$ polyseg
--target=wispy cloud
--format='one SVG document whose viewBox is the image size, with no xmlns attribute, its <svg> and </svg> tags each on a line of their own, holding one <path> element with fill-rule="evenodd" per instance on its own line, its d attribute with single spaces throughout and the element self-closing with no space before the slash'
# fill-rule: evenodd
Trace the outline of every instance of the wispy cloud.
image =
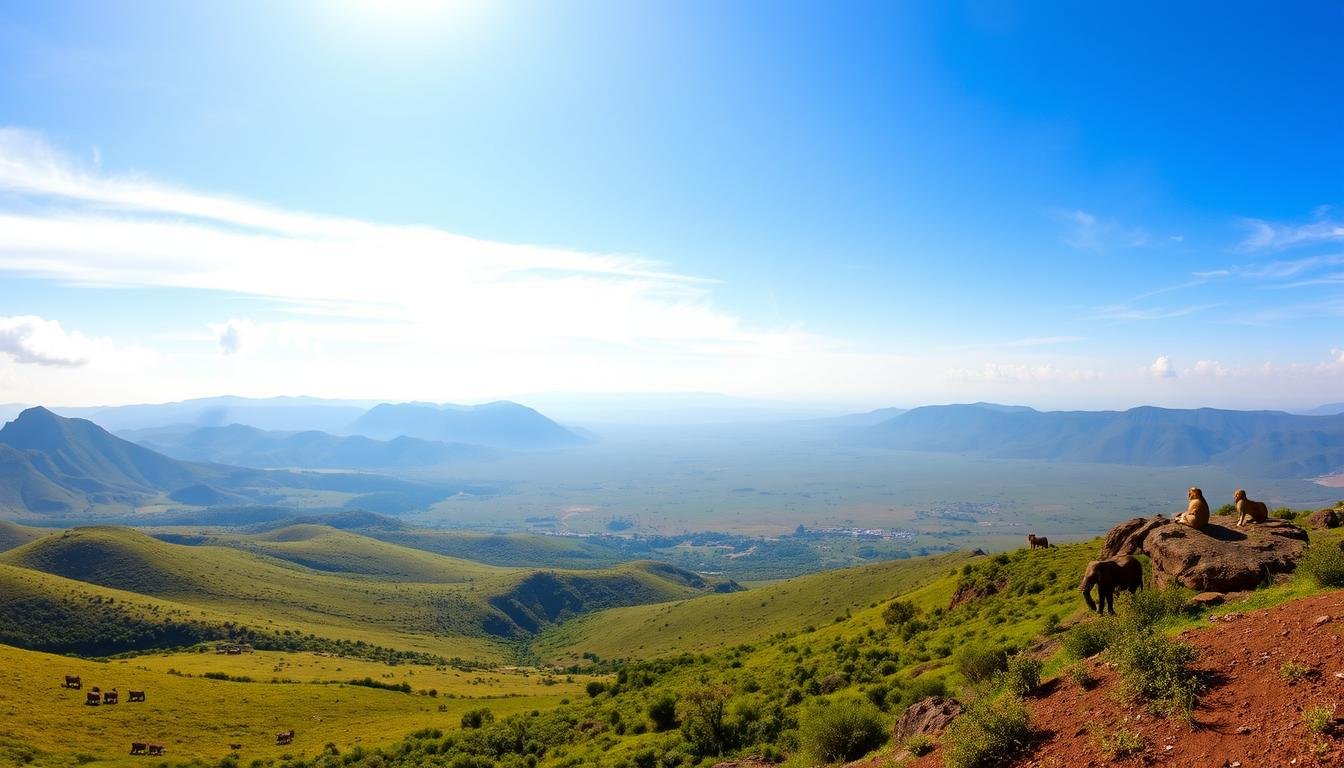
<svg viewBox="0 0 1344 768">
<path fill-rule="evenodd" d="M 1105 219 L 1083 210 L 1059 212 L 1055 215 L 1069 227 L 1068 231 L 1062 238 L 1066 244 L 1078 249 L 1099 252 L 1111 248 L 1131 248 L 1147 245 L 1150 241 L 1150 236 L 1143 228 L 1124 225 L 1113 219 Z"/>
<path fill-rule="evenodd" d="M 1322 206 L 1316 210 L 1314 220 L 1306 223 L 1293 223 L 1270 221 L 1264 219 L 1252 218 L 1242 220 L 1242 225 L 1247 233 L 1239 246 L 1244 251 L 1278 250 L 1324 242 L 1344 242 L 1344 222 L 1331 216 L 1331 208 Z"/>
<path fill-rule="evenodd" d="M 1168 307 L 1156 307 L 1140 308 L 1127 305 L 1114 305 L 1101 308 L 1094 316 L 1094 318 L 1121 321 L 1150 321 L 1168 319 L 1187 316 L 1219 307 L 1223 303 L 1207 303 L 1205 304 Z"/>
</svg>

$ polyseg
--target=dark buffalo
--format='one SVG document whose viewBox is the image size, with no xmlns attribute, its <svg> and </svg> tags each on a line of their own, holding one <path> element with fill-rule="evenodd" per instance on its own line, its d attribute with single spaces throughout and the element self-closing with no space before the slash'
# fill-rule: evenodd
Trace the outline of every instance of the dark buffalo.
<svg viewBox="0 0 1344 768">
<path fill-rule="evenodd" d="M 147 743 L 143 742 L 132 742 L 130 750 L 131 755 L 146 754 Z"/>
<path fill-rule="evenodd" d="M 128 702 L 145 702 L 145 691 L 138 691 L 132 690 L 128 692 Z"/>
<path fill-rule="evenodd" d="M 165 753 L 165 749 L 164 745 L 156 743 L 152 743 L 147 745 L 148 754 L 154 756 L 161 756 Z"/>
<path fill-rule="evenodd" d="M 1141 563 L 1135 558 L 1130 556 L 1122 556 L 1116 558 L 1090 562 L 1086 568 L 1080 588 L 1088 608 L 1102 614 L 1108 612 L 1114 614 L 1114 593 L 1119 590 L 1129 591 L 1132 595 L 1143 586 L 1143 572 Z M 1097 586 L 1098 600 L 1094 602 L 1091 595 L 1092 586 Z"/>
<path fill-rule="evenodd" d="M 118 704 L 118 693 L 115 689 L 111 691 L 107 691 L 103 693 L 103 704 Z"/>
<path fill-rule="evenodd" d="M 78 689 L 82 688 L 81 678 L 78 676 L 66 675 L 64 685 L 67 688 Z"/>
<path fill-rule="evenodd" d="M 276 741 L 277 745 L 285 745 L 291 743 L 295 735 L 295 731 L 291 729 L 286 731 L 277 733 L 276 736 Z"/>
<path fill-rule="evenodd" d="M 101 697 L 99 693 L 90 691 L 86 695 L 86 704 L 92 706 L 98 706 L 101 702 Z"/>
</svg>

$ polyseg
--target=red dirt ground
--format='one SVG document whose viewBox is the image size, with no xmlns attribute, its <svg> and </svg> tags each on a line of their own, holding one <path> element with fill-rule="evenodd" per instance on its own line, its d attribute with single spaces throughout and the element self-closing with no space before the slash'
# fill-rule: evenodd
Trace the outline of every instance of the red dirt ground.
<svg viewBox="0 0 1344 768">
<path fill-rule="evenodd" d="M 1029 701 L 1032 727 L 1041 736 L 1026 755 L 1008 764 L 1014 768 L 1075 768 L 1109 766 L 1167 766 L 1171 768 L 1256 768 L 1268 766 L 1344 766 L 1344 591 L 1338 591 L 1251 613 L 1226 615 L 1210 627 L 1187 631 L 1178 638 L 1198 648 L 1197 669 L 1209 676 L 1209 685 L 1195 710 L 1192 723 L 1153 716 L 1140 704 L 1119 701 L 1116 673 L 1098 658 L 1086 662 L 1099 684 L 1086 692 L 1066 677 L 1053 682 L 1039 698 Z M 1109 761 L 1097 746 L 1100 738 L 1122 728 L 1142 735 L 1146 746 L 1140 754 Z M 1336 707 L 1332 732 L 1327 736 L 1312 735 L 1304 724 L 1303 711 L 1316 706 Z M 1289 661 L 1311 668 L 1307 678 L 1290 683 L 1279 670 Z M 940 749 L 912 763 L 921 768 L 939 768 L 944 764 Z M 1316 624 L 1321 616 L 1331 617 L 1327 623 Z"/>
</svg>

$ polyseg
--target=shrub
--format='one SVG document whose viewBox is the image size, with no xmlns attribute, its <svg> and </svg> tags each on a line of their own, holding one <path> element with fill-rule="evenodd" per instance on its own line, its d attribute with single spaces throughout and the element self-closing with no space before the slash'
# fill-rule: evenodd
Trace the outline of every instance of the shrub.
<svg viewBox="0 0 1344 768">
<path fill-rule="evenodd" d="M 1093 687 L 1097 682 L 1086 665 L 1082 663 L 1078 663 L 1072 665 L 1066 669 L 1067 676 L 1081 689 L 1087 690 Z"/>
<path fill-rule="evenodd" d="M 1064 635 L 1061 646 L 1070 657 L 1077 659 L 1088 658 L 1110 647 L 1119 631 L 1119 625 L 1115 617 L 1100 617 L 1096 619 L 1080 623 L 1069 629 Z"/>
<path fill-rule="evenodd" d="M 1296 513 L 1288 507 L 1281 507 L 1276 509 L 1271 513 L 1273 517 L 1284 520 L 1290 521 L 1296 519 Z"/>
<path fill-rule="evenodd" d="M 1303 715 L 1304 724 L 1310 732 L 1319 735 L 1323 735 L 1329 730 L 1334 718 L 1334 708 L 1330 706 L 1316 706 L 1304 710 Z"/>
<path fill-rule="evenodd" d="M 1122 631 L 1140 631 L 1154 627 L 1166 619 L 1184 615 L 1187 611 L 1187 603 L 1193 591 L 1178 587 L 1170 587 L 1163 589 L 1140 590 L 1132 595 L 1123 595 L 1119 602 L 1117 613 Z"/>
<path fill-rule="evenodd" d="M 945 765 L 949 768 L 986 768 L 997 765 L 1022 751 L 1030 740 L 1029 718 L 1027 709 L 1018 698 L 1010 696 L 1002 696 L 995 699 L 983 697 L 970 703 L 961 715 L 949 725 L 942 738 L 946 754 Z"/>
<path fill-rule="evenodd" d="M 887 739 L 887 733 L 879 712 L 867 701 L 848 699 L 814 707 L 805 712 L 799 723 L 801 744 L 804 751 L 818 763 L 847 762 L 858 758 L 878 747 Z"/>
<path fill-rule="evenodd" d="M 676 697 L 669 695 L 664 695 L 649 704 L 647 713 L 656 731 L 664 731 L 672 729 L 678 725 L 678 721 L 676 713 Z"/>
<path fill-rule="evenodd" d="M 487 708 L 478 708 L 464 712 L 460 721 L 461 727 L 465 729 L 479 729 L 484 725 L 494 721 L 494 716 L 492 711 Z"/>
<path fill-rule="evenodd" d="M 918 615 L 918 610 L 910 601 L 896 600 L 889 604 L 883 612 L 882 617 L 885 623 L 890 626 L 900 626 L 914 619 Z"/>
<path fill-rule="evenodd" d="M 1102 736 L 1099 741 L 1099 749 L 1110 761 L 1130 756 L 1140 752 L 1145 748 L 1146 743 L 1142 735 L 1125 728 L 1121 728 L 1110 734 Z"/>
<path fill-rule="evenodd" d="M 600 681 L 590 681 L 586 686 L 585 690 L 590 697 L 595 698 L 607 690 L 606 684 Z"/>
<path fill-rule="evenodd" d="M 1005 668 L 1007 660 L 1007 653 L 1001 648 L 989 649 L 977 644 L 969 644 L 961 647 L 955 654 L 955 663 L 957 670 L 972 683 L 979 683 L 989 680 Z"/>
<path fill-rule="evenodd" d="M 1337 545 L 1323 543 L 1309 546 L 1298 564 L 1298 569 L 1313 579 L 1319 587 L 1337 587 L 1344 586 L 1344 549 Z"/>
<path fill-rule="evenodd" d="M 1156 711 L 1183 715 L 1188 717 L 1196 702 L 1199 686 L 1198 678 L 1189 668 L 1195 657 L 1195 649 L 1152 632 L 1124 633 L 1110 649 L 1117 667 L 1127 689 L 1134 695 L 1147 701 Z"/>
<path fill-rule="evenodd" d="M 914 734 L 905 740 L 903 746 L 908 752 L 916 757 L 922 756 L 933 750 L 934 742 L 927 734 Z"/>
<path fill-rule="evenodd" d="M 1040 684 L 1040 676 L 1042 668 L 1042 662 L 1024 650 L 1009 657 L 1002 677 L 1005 689 L 1016 696 L 1026 696 L 1036 691 Z"/>
<path fill-rule="evenodd" d="M 730 746 L 730 733 L 726 717 L 727 703 L 734 691 L 726 685 L 719 684 L 701 687 L 682 696 L 677 708 L 683 736 L 696 752 L 697 756 L 718 755 Z"/>
<path fill-rule="evenodd" d="M 1279 673 L 1284 679 L 1290 683 L 1294 683 L 1309 676 L 1313 670 L 1308 665 L 1290 661 L 1283 664 L 1279 669 Z"/>
<path fill-rule="evenodd" d="M 1216 510 L 1215 514 L 1221 516 L 1230 516 L 1236 514 L 1236 509 L 1234 504 L 1229 503 L 1221 506 Z"/>
</svg>

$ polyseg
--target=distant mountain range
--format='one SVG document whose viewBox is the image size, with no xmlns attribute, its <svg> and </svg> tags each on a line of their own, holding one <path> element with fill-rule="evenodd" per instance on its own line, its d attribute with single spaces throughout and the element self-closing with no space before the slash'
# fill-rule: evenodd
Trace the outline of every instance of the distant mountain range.
<svg viewBox="0 0 1344 768">
<path fill-rule="evenodd" d="M 994 458 L 1031 459 L 1126 464 L 1144 466 L 1177 466 L 1216 464 L 1256 473 L 1260 477 L 1312 477 L 1344 471 L 1344 415 L 1306 416 L 1274 411 L 1184 410 L 1143 407 L 1122 411 L 1073 411 L 1041 412 L 1027 407 L 978 404 L 919 407 L 850 434 L 848 439 L 859 444 L 906 450 L 962 453 Z"/>
<path fill-rule="evenodd" d="M 338 492 L 333 501 L 345 500 L 345 507 L 381 512 L 399 512 L 426 506 L 461 490 L 451 483 L 417 482 L 364 473 L 269 471 L 216 464 L 180 461 L 115 436 L 89 420 L 60 417 L 44 407 L 28 408 L 0 429 L 0 511 L 61 518 L 95 517 L 116 513 L 131 513 L 144 504 L 173 502 L 197 507 L 280 502 L 287 497 L 286 490 Z"/>
<path fill-rule="evenodd" d="M 389 440 L 403 436 L 435 441 L 455 442 L 509 449 L 537 449 L 565 447 L 583 444 L 587 440 L 528 407 L 505 400 L 476 406 L 443 405 L 424 403 L 379 404 L 351 423 L 347 432 L 381 440 Z"/>
<path fill-rule="evenodd" d="M 49 408 L 59 416 L 87 419 L 110 431 L 132 433 L 136 441 L 145 440 L 162 447 L 176 445 L 183 435 L 196 428 L 214 428 L 240 425 L 268 432 L 318 432 L 333 436 L 361 436 L 389 442 L 401 436 L 444 443 L 457 443 L 514 450 L 551 449 L 588 443 L 591 436 L 568 429 L 531 408 L 507 400 L 474 405 L 335 400 L 301 397 L 255 399 L 227 396 L 158 404 L 95 407 Z M 416 462 L 439 463 L 434 453 L 466 455 L 461 448 L 446 451 L 407 443 L 382 450 L 354 441 L 338 446 L 317 435 L 289 441 L 288 449 L 314 452 L 313 458 L 284 466 L 330 466 L 317 456 L 323 451 L 363 455 L 378 466 L 390 466 L 396 462 L 381 464 L 372 454 L 383 452 L 392 457 L 402 451 Z M 234 462 L 203 448 L 200 454 L 174 456 L 258 466 L 255 462 Z M 26 410 L 26 406 L 0 405 L 0 422 Z M 198 441 L 227 443 L 231 437 L 203 432 Z M 264 466 L 281 466 L 267 459 Z M 285 446 L 267 446 L 283 452 Z"/>
<path fill-rule="evenodd" d="M 440 466 L 455 462 L 493 458 L 502 452 L 485 446 L 431 441 L 408 437 L 396 437 L 387 442 L 360 436 L 337 436 L 318 431 L 288 432 L 262 430 L 240 424 L 227 426 L 193 428 L 182 426 L 120 431 L 119 436 L 180 460 L 218 463 L 257 468 L 331 468 L 369 470 L 415 469 Z"/>
</svg>

